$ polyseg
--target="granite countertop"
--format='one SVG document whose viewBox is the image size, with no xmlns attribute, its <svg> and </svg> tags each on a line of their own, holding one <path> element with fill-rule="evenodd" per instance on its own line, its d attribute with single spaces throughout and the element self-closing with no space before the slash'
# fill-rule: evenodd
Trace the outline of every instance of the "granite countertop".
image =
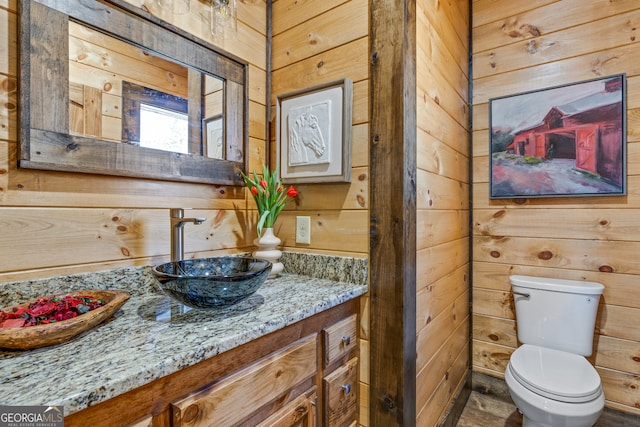
<svg viewBox="0 0 640 427">
<path fill-rule="evenodd" d="M 289 255 L 285 264 L 285 273 L 278 278 L 267 280 L 257 292 L 246 300 L 231 307 L 213 310 L 194 310 L 172 301 L 157 288 L 149 267 L 136 267 L 35 281 L 0 284 L 0 307 L 10 306 L 42 296 L 82 289 L 122 289 L 132 296 L 110 320 L 63 344 L 29 351 L 0 351 L 0 405 L 63 405 L 67 415 L 131 390 L 277 330 L 366 293 L 366 260 L 341 257 L 311 257 L 304 255 Z M 320 278 L 307 275 L 310 266 L 315 266 Z"/>
</svg>

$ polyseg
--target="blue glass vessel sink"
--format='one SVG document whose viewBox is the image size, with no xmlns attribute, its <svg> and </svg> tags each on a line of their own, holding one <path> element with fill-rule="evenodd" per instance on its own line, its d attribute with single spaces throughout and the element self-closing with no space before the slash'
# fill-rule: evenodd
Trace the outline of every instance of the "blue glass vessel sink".
<svg viewBox="0 0 640 427">
<path fill-rule="evenodd" d="M 153 268 L 153 273 L 161 289 L 169 296 L 181 303 L 190 307 L 203 309 L 229 306 L 238 303 L 253 294 L 265 281 L 269 275 L 272 265 L 269 261 L 248 257 L 238 257 L 224 256 L 217 257 L 186 260 L 162 264 Z"/>
</svg>

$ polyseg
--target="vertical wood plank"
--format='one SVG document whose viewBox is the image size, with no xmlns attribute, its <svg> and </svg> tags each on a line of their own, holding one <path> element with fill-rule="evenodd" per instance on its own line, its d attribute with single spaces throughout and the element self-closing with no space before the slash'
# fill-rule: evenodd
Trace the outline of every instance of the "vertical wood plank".
<svg viewBox="0 0 640 427">
<path fill-rule="evenodd" d="M 205 130 L 202 126 L 201 119 L 203 116 L 202 111 L 203 105 L 203 88 L 205 75 L 194 69 L 188 67 L 188 121 L 189 125 L 188 134 L 188 152 L 197 155 L 206 155 L 204 147 L 201 147 L 201 141 L 204 141 L 204 134 Z"/>
<path fill-rule="evenodd" d="M 83 108 L 84 116 L 84 134 L 100 138 L 102 135 L 102 122 L 101 118 L 102 114 L 102 91 L 98 89 L 86 86 L 83 89 L 84 101 L 84 110 Z"/>
<path fill-rule="evenodd" d="M 416 289 L 416 146 L 415 15 L 416 5 L 414 0 L 392 1 L 370 1 L 370 39 L 371 59 L 370 98 L 370 132 L 372 139 L 370 151 L 371 190 L 370 212 L 371 222 L 370 245 L 370 273 L 371 313 L 370 335 L 371 373 L 369 426 L 415 425 L 416 410 L 415 397 L 416 305 L 415 301 Z"/>
</svg>

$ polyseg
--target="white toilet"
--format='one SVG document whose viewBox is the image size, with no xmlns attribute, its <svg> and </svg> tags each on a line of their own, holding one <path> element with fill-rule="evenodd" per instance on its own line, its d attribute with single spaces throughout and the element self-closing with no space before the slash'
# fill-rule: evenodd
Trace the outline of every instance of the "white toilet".
<svg viewBox="0 0 640 427">
<path fill-rule="evenodd" d="M 523 427 L 591 427 L 601 415 L 605 401 L 598 373 L 585 357 L 591 355 L 595 322 L 599 299 L 605 287 L 599 283 L 514 275 L 510 277 L 515 302 L 518 340 L 523 344 L 512 354 L 505 372 L 505 379 L 514 403 L 523 415 Z"/>
</svg>

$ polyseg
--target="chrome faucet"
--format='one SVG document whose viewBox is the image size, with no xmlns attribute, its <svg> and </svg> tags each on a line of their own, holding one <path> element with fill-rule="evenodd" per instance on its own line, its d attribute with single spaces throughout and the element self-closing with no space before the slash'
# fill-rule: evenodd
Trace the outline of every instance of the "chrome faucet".
<svg viewBox="0 0 640 427">
<path fill-rule="evenodd" d="M 192 223 L 198 225 L 203 223 L 207 218 L 184 218 L 184 209 L 180 208 L 171 208 L 170 211 L 171 237 L 171 261 L 174 262 L 182 261 L 184 257 L 184 245 L 183 228 L 186 223 Z"/>
</svg>

